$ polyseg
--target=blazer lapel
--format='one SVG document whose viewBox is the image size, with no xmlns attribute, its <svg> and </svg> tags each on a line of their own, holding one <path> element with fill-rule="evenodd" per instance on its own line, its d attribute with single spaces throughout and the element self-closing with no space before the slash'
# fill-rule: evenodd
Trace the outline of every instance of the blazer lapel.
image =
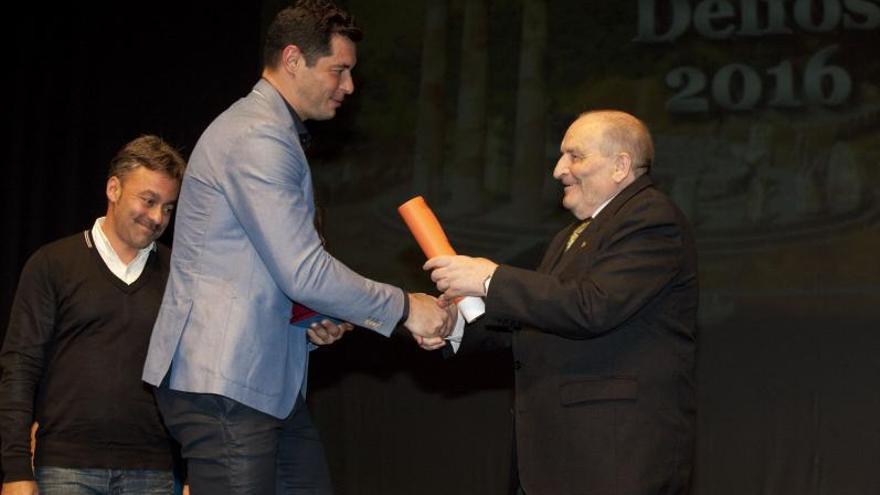
<svg viewBox="0 0 880 495">
<path fill-rule="evenodd" d="M 580 221 L 575 221 L 558 233 L 551 244 L 548 248 L 543 261 L 540 265 L 538 271 L 542 273 L 548 273 L 552 272 L 565 253 L 565 247 L 566 241 L 572 232 L 580 223 Z"/>
<path fill-rule="evenodd" d="M 584 251 L 593 249 L 596 241 L 618 212 L 626 203 L 638 193 L 654 183 L 648 175 L 642 175 L 623 190 L 609 202 L 590 223 L 568 250 L 564 250 L 565 242 L 559 243 L 557 254 L 549 268 L 550 272 L 557 273 L 564 270 L 571 261 L 583 255 Z M 579 222 L 574 224 L 565 230 L 566 234 L 562 239 L 566 239 Z"/>
<path fill-rule="evenodd" d="M 557 262 L 553 267 L 552 272 L 557 273 L 563 271 L 571 261 L 583 255 L 584 252 L 592 248 L 594 233 L 595 232 L 592 220 L 590 223 L 578 237 L 568 250 L 564 250 L 564 246 L 561 254 Z"/>
</svg>

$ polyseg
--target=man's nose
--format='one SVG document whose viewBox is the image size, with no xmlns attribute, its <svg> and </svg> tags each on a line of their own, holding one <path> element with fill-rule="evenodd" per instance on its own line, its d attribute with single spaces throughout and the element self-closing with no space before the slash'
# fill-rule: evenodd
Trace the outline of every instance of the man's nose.
<svg viewBox="0 0 880 495">
<path fill-rule="evenodd" d="M 553 171 L 553 177 L 558 180 L 560 179 L 567 169 L 564 155 L 559 158 L 556 164 Z"/>
<path fill-rule="evenodd" d="M 161 206 L 157 205 L 148 211 L 148 217 L 155 225 L 159 226 L 164 224 L 166 217 L 166 212 Z"/>
<path fill-rule="evenodd" d="M 354 85 L 353 78 L 350 73 L 346 71 L 343 75 L 340 87 L 346 94 L 352 94 L 355 88 Z"/>
</svg>

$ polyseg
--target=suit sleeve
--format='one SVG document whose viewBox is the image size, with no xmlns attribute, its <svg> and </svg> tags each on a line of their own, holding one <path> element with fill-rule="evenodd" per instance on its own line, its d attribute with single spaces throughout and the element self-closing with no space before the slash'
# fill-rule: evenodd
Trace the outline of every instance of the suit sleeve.
<svg viewBox="0 0 880 495">
<path fill-rule="evenodd" d="M 5 482 L 33 480 L 33 472 L 31 466 L 30 431 L 34 418 L 34 402 L 37 388 L 45 369 L 46 349 L 53 335 L 56 303 L 50 277 L 49 263 L 43 251 L 38 251 L 24 266 L 11 311 L 9 325 L 0 356 L 2 375 L 0 379 L 0 449 L 5 477 Z"/>
<path fill-rule="evenodd" d="M 560 274 L 547 274 L 502 265 L 495 273 L 486 302 L 488 315 L 511 319 L 546 332 L 573 339 L 585 339 L 605 334 L 632 317 L 668 287 L 683 265 L 684 255 L 682 229 L 671 207 L 643 202 L 633 208 L 617 213 L 624 219 L 616 223 L 603 246 L 598 247 L 594 261 L 585 267 L 572 263 L 577 268 Z"/>
<path fill-rule="evenodd" d="M 445 358 L 481 352 L 489 352 L 502 349 L 510 348 L 512 344 L 511 333 L 511 326 L 500 322 L 488 315 L 470 324 L 465 324 L 461 343 L 457 351 L 453 351 L 451 345 L 444 346 L 443 352 Z"/>
<path fill-rule="evenodd" d="M 264 126 L 246 133 L 233 148 L 235 153 L 220 179 L 231 209 L 278 286 L 289 297 L 319 312 L 332 315 L 372 329 L 386 336 L 390 334 L 403 312 L 403 290 L 367 279 L 354 272 L 326 252 L 314 227 L 311 201 L 310 180 L 304 155 L 290 144 L 289 138 L 272 126 Z M 387 315 L 383 322 L 371 320 L 372 315 Z"/>
</svg>

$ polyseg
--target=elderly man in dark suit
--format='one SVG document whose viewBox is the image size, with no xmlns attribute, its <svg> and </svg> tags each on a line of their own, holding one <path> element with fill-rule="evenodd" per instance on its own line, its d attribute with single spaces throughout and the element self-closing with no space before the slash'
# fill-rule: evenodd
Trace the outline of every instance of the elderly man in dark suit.
<svg viewBox="0 0 880 495">
<path fill-rule="evenodd" d="M 511 345 L 515 362 L 515 425 L 520 491 L 532 495 L 588 494 L 593 495 L 667 495 L 688 493 L 693 461 L 695 418 L 695 365 L 698 288 L 695 246 L 689 222 L 668 197 L 655 188 L 649 174 L 654 150 L 646 125 L 631 115 L 617 111 L 596 111 L 583 114 L 567 130 L 553 175 L 564 185 L 563 205 L 578 219 L 554 237 L 537 271 L 496 264 L 488 259 L 459 256 L 434 257 L 424 266 L 445 296 L 485 296 L 486 316 L 464 329 L 461 351 L 500 345 Z"/>
</svg>

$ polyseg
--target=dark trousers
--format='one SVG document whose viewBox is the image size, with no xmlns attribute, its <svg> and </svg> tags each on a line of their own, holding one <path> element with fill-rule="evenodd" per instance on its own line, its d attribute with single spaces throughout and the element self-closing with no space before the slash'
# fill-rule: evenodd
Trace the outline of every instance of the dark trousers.
<svg viewBox="0 0 880 495">
<path fill-rule="evenodd" d="M 181 454 L 187 464 L 188 481 L 192 495 L 258 494 L 325 495 L 332 494 L 332 487 L 323 447 L 303 399 L 299 397 L 292 413 L 285 419 L 276 418 L 219 395 L 181 392 L 161 387 L 156 389 L 157 402 L 165 423 L 171 434 L 181 445 Z"/>
</svg>

